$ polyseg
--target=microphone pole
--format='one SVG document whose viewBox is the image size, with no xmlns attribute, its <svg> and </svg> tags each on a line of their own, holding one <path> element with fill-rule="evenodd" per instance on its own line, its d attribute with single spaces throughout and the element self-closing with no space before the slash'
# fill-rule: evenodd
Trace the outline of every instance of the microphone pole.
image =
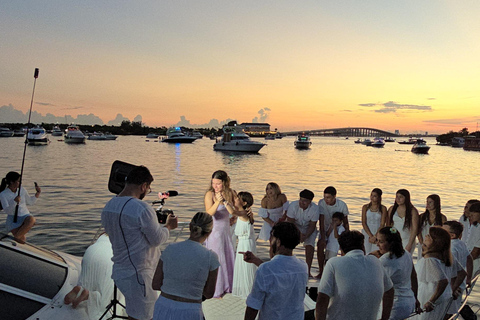
<svg viewBox="0 0 480 320">
<path fill-rule="evenodd" d="M 39 75 L 39 69 L 35 67 L 34 78 L 34 82 L 31 100 L 31 102 L 28 120 L 27 127 L 27 131 L 24 146 L 21 169 L 19 184 L 18 191 L 18 195 L 16 196 L 20 196 L 24 166 L 25 157 L 26 153 L 26 148 L 28 141 L 28 133 L 30 129 L 30 125 L 32 109 L 34 97 L 36 81 Z M 15 211 L 13 221 L 15 223 L 17 222 L 18 216 L 19 203 L 17 203 L 15 209 Z"/>
</svg>

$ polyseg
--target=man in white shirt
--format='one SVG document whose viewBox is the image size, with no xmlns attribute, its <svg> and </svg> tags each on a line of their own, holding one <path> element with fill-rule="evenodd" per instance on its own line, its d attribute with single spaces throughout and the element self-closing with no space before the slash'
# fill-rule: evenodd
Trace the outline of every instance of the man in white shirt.
<svg viewBox="0 0 480 320">
<path fill-rule="evenodd" d="M 319 219 L 319 213 L 318 206 L 312 202 L 314 195 L 312 191 L 305 189 L 300 192 L 300 199 L 291 203 L 288 208 L 287 213 L 287 221 L 295 224 L 301 232 L 300 242 L 304 243 L 306 260 L 308 267 L 308 274 L 311 278 L 311 269 L 314 253 L 315 243 L 317 232 L 316 224 Z"/>
<path fill-rule="evenodd" d="M 389 319 L 394 297 L 394 289 L 391 281 L 377 258 L 371 255 L 364 256 L 364 236 L 359 231 L 344 231 L 338 239 L 343 256 L 329 259 L 326 264 L 324 272 L 319 284 L 316 311 L 316 320 L 333 319 L 352 319 L 373 320 L 377 319 L 377 315 L 383 298 L 382 319 Z"/>
<path fill-rule="evenodd" d="M 152 288 L 153 276 L 160 257 L 159 245 L 167 241 L 169 236 L 169 231 L 177 227 L 177 218 L 169 214 L 164 228 L 160 225 L 155 212 L 151 206 L 141 200 L 151 191 L 150 187 L 153 177 L 145 166 L 137 166 L 127 175 L 125 188 L 107 203 L 102 212 L 101 219 L 106 232 L 109 236 L 113 251 L 113 265 L 112 278 L 119 289 L 125 297 L 126 309 L 129 319 L 144 320 L 150 320 L 153 315 L 154 305 L 158 295 Z"/>
<path fill-rule="evenodd" d="M 337 190 L 332 186 L 328 186 L 324 191 L 324 197 L 319 201 L 318 205 L 320 217 L 320 224 L 319 229 L 320 235 L 317 244 L 317 257 L 319 268 L 319 273 L 315 278 L 321 278 L 325 262 L 326 236 L 326 230 L 328 230 L 332 221 L 332 215 L 336 212 L 342 212 L 344 216 L 343 225 L 346 231 L 349 231 L 348 213 L 349 215 L 348 208 L 345 202 L 341 200 L 336 198 Z"/>
<path fill-rule="evenodd" d="M 254 320 L 258 313 L 258 320 L 279 320 L 304 319 L 304 300 L 306 287 L 308 280 L 308 269 L 306 263 L 292 255 L 293 251 L 300 242 L 300 231 L 293 223 L 285 222 L 281 222 L 274 225 L 271 232 L 270 243 L 270 254 L 271 260 L 264 263 L 250 252 L 246 252 L 243 259 L 248 262 L 254 263 L 259 267 L 256 273 L 252 290 L 246 301 L 247 307 L 245 313 L 245 320 Z"/>
</svg>

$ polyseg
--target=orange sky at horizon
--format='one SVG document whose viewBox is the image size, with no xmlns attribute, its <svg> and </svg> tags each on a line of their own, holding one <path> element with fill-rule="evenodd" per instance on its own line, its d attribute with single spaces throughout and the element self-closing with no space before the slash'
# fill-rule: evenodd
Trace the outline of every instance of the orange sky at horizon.
<svg viewBox="0 0 480 320">
<path fill-rule="evenodd" d="M 132 120 L 139 114 L 147 126 L 170 126 L 178 123 L 183 115 L 193 125 L 208 124 L 212 119 L 248 122 L 260 117 L 259 110 L 267 110 L 266 122 L 282 131 L 345 127 L 370 127 L 407 133 L 458 131 L 465 127 L 474 132 L 479 121 L 480 47 L 477 40 L 480 36 L 480 4 L 422 2 L 390 3 L 374 0 L 361 3 L 351 0 L 341 4 L 319 1 L 260 3 L 249 1 L 238 3 L 207 1 L 203 3 L 188 2 L 189 6 L 173 3 L 120 4 L 114 8 L 107 3 L 88 1 L 81 7 L 67 1 L 61 4 L 41 4 L 29 0 L 23 5 L 8 3 L 0 14 L 0 25 L 6 33 L 0 57 L 0 106 L 11 105 L 24 113 L 29 110 L 34 68 L 40 69 L 35 96 L 34 110 L 43 114 L 65 115 L 94 114 L 106 123 L 120 114 Z"/>
</svg>

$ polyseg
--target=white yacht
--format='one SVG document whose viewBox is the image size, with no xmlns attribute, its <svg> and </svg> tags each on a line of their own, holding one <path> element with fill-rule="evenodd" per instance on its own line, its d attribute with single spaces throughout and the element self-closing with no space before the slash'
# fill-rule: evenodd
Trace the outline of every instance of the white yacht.
<svg viewBox="0 0 480 320">
<path fill-rule="evenodd" d="M 0 137 L 12 137 L 14 135 L 14 131 L 8 128 L 0 127 Z"/>
<path fill-rule="evenodd" d="M 230 121 L 228 124 L 223 126 L 223 137 L 214 144 L 213 149 L 216 151 L 247 152 L 256 153 L 266 144 L 256 141 L 252 141 L 248 135 L 246 134 L 241 126 L 238 126 L 236 121 Z"/>
<path fill-rule="evenodd" d="M 181 128 L 177 127 L 172 127 L 167 130 L 167 137 L 162 139 L 161 141 L 163 142 L 174 143 L 191 143 L 197 139 L 197 138 L 189 136 L 186 136 L 181 130 Z"/>
<path fill-rule="evenodd" d="M 427 145 L 425 140 L 420 138 L 421 139 L 417 139 L 416 143 L 412 146 L 411 152 L 419 154 L 428 154 L 428 152 L 430 148 L 431 147 Z"/>
<path fill-rule="evenodd" d="M 78 126 L 74 125 L 69 125 L 64 136 L 64 139 L 65 143 L 74 144 L 81 144 L 85 143 L 86 138 L 84 134 L 80 130 Z"/>
<path fill-rule="evenodd" d="M 383 148 L 385 145 L 385 143 L 384 139 L 380 138 L 375 138 L 372 144 L 370 145 L 373 147 L 379 148 Z"/>
<path fill-rule="evenodd" d="M 48 138 L 46 130 L 42 127 L 38 126 L 35 127 L 27 130 L 27 139 L 28 145 L 46 145 L 50 142 Z"/>
<path fill-rule="evenodd" d="M 294 143 L 295 148 L 300 149 L 309 149 L 312 144 L 311 140 L 309 135 L 303 133 L 298 135 Z"/>
<path fill-rule="evenodd" d="M 53 128 L 51 135 L 54 136 L 62 136 L 63 134 L 63 133 L 59 126 L 57 125 L 56 124 Z"/>
<path fill-rule="evenodd" d="M 56 251 L 52 251 L 27 243 L 21 243 L 12 237 L 0 232 L 0 299 L 1 319 L 16 320 L 63 320 L 72 319 L 81 320 L 106 319 L 112 316 L 111 310 L 107 313 L 105 307 L 113 297 L 113 281 L 108 273 L 111 273 L 111 261 L 112 251 L 110 242 L 107 236 L 103 235 L 95 242 L 93 250 L 87 251 L 83 259 L 79 257 Z M 82 273 L 83 285 L 90 287 L 90 296 L 94 298 L 82 303 L 75 309 L 70 305 L 66 305 L 64 301 L 65 295 L 71 291 L 77 284 Z M 119 314 L 126 316 L 122 308 L 118 308 Z M 123 295 L 119 298 L 123 303 Z M 105 311 L 106 315 L 102 317 Z"/>
<path fill-rule="evenodd" d="M 186 135 L 193 137 L 195 137 L 197 139 L 203 139 L 203 135 L 198 131 L 193 131 L 191 132 L 190 132 Z"/>
</svg>

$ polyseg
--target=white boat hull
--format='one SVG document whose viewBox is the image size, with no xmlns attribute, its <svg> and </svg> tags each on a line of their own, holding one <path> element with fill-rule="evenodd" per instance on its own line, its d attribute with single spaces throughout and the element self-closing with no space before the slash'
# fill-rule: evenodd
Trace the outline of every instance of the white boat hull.
<svg viewBox="0 0 480 320">
<path fill-rule="evenodd" d="M 265 144 L 255 141 L 235 141 L 225 142 L 221 141 L 214 144 L 213 148 L 215 151 L 219 151 L 242 152 L 247 152 L 254 153 L 259 152 L 259 151 Z"/>
</svg>

